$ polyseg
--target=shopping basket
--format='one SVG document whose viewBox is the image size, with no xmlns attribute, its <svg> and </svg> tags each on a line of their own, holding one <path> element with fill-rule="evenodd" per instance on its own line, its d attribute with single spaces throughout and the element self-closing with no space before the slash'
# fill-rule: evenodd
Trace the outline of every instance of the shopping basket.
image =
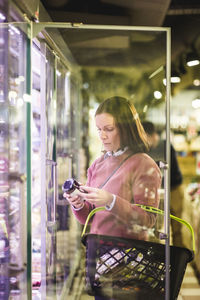
<svg viewBox="0 0 200 300">
<path fill-rule="evenodd" d="M 89 220 L 94 213 L 105 208 L 96 208 L 89 215 L 84 228 L 82 236 L 82 240 L 86 248 L 86 289 L 88 294 L 101 296 L 116 299 L 131 300 L 135 299 L 140 300 L 148 299 L 157 300 L 165 299 L 165 276 L 166 272 L 165 261 L 165 245 L 153 242 L 118 237 L 98 235 L 94 234 L 85 234 L 86 228 Z M 194 252 L 188 249 L 174 246 L 170 246 L 170 264 L 169 268 L 170 274 L 170 300 L 175 300 L 178 296 L 188 261 L 189 263 L 193 258 Z M 150 207 L 143 206 L 143 209 L 163 214 L 163 211 Z M 172 218 L 179 219 L 191 229 L 191 226 L 185 221 L 170 215 Z M 193 241 L 193 249 L 194 251 L 194 235 L 192 229 Z"/>
</svg>

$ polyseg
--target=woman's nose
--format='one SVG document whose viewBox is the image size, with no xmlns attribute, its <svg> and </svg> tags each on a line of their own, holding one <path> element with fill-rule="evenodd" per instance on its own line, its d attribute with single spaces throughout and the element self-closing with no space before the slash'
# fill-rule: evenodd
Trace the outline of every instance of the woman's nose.
<svg viewBox="0 0 200 300">
<path fill-rule="evenodd" d="M 103 139 L 107 138 L 107 136 L 105 132 L 106 131 L 101 130 L 100 135 L 100 137 L 103 141 Z"/>
</svg>

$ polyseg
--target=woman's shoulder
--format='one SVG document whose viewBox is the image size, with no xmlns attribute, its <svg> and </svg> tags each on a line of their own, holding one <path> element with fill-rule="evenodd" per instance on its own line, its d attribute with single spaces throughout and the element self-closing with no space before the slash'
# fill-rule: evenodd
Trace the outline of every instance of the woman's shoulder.
<svg viewBox="0 0 200 300">
<path fill-rule="evenodd" d="M 155 168 L 159 168 L 158 167 L 155 161 L 146 153 L 138 153 L 134 154 L 131 158 L 131 160 L 132 162 L 142 166 L 143 165 L 151 165 L 155 167 Z"/>
<path fill-rule="evenodd" d="M 147 180 L 150 180 L 147 178 L 154 177 L 155 179 L 158 178 L 161 180 L 161 173 L 160 169 L 157 164 L 148 154 L 144 153 L 138 153 L 132 156 L 132 163 L 129 164 L 129 168 L 138 171 L 133 173 L 136 177 L 140 178 L 142 176 L 143 178 L 145 173 Z"/>
<path fill-rule="evenodd" d="M 134 160 L 143 161 L 155 161 L 146 153 L 141 152 L 140 154 L 140 152 L 138 153 L 133 154 L 131 158 Z"/>
</svg>

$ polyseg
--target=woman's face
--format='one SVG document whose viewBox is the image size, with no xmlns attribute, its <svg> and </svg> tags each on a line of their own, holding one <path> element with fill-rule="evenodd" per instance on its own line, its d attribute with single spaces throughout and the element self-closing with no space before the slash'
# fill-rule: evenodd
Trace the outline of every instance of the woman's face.
<svg viewBox="0 0 200 300">
<path fill-rule="evenodd" d="M 113 152 L 117 151 L 120 147 L 120 138 L 119 131 L 115 124 L 114 119 L 112 115 L 108 113 L 104 113 L 96 115 L 95 119 L 97 128 L 99 133 L 99 136 L 104 146 L 104 150 L 107 151 L 113 151 Z"/>
</svg>

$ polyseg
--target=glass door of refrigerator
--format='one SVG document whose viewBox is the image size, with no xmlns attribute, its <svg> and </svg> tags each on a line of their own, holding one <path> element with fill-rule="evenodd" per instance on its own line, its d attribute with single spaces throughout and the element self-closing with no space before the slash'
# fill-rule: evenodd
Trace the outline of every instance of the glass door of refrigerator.
<svg viewBox="0 0 200 300">
<path fill-rule="evenodd" d="M 41 106 L 42 113 L 41 122 L 43 130 L 42 135 L 42 143 L 41 147 L 43 164 L 44 168 L 42 171 L 41 185 L 44 187 L 42 191 L 41 204 L 42 213 L 41 216 L 42 234 L 41 245 L 42 265 L 41 275 L 42 277 L 41 285 L 42 299 L 49 298 L 51 299 L 56 297 L 56 257 L 57 253 L 56 248 L 56 241 L 57 223 L 56 218 L 57 186 L 57 173 L 56 150 L 56 75 L 56 60 L 55 56 L 45 44 L 41 42 L 41 52 L 44 58 L 42 68 L 40 69 L 41 75 L 41 82 L 43 83 L 41 86 L 42 101 Z"/>
<path fill-rule="evenodd" d="M 96 157 L 101 155 L 102 145 L 98 141 L 95 125 L 93 121 L 96 108 L 106 98 L 117 95 L 125 97 L 135 105 L 141 121 L 147 120 L 153 122 L 160 134 L 160 139 L 164 138 L 166 142 L 160 147 L 160 157 L 165 162 L 161 167 L 161 171 L 164 178 L 163 184 L 157 192 L 160 194 L 160 208 L 165 208 L 165 219 L 157 218 L 157 222 L 153 228 L 147 230 L 151 240 L 157 240 L 155 234 L 156 230 L 163 230 L 166 235 L 166 267 L 169 266 L 169 176 L 167 166 L 170 162 L 169 129 L 170 71 L 170 30 L 166 28 L 113 26 L 99 26 L 65 23 L 38 23 L 33 26 L 34 35 L 41 33 L 50 37 L 51 45 L 59 57 L 60 53 L 62 58 L 69 67 L 71 74 L 70 84 L 71 120 L 76 120 L 71 127 L 72 140 L 71 151 L 75 150 L 75 159 L 79 162 L 73 170 L 79 179 L 82 173 L 80 158 L 80 151 L 83 141 L 85 153 L 89 153 L 86 163 L 90 164 Z M 76 254 L 71 254 L 74 259 L 70 274 L 66 281 L 60 299 L 64 299 L 71 295 L 79 295 L 84 294 L 84 273 L 81 269 L 81 262 L 80 229 L 71 222 L 68 229 L 73 228 L 74 240 L 79 236 L 76 246 Z M 81 126 L 73 127 L 76 123 L 81 122 Z M 79 84 L 74 83 L 78 77 Z M 149 189 L 145 190 L 146 194 L 150 193 Z M 76 95 L 77 90 L 80 98 Z M 166 294 L 168 290 L 166 285 Z"/>
<path fill-rule="evenodd" d="M 63 197 L 62 184 L 63 186 L 64 181 L 72 176 L 72 164 L 71 141 L 71 129 L 70 106 L 70 73 L 62 63 L 58 61 L 57 63 L 56 76 L 56 80 L 57 112 L 57 143 L 56 147 L 57 155 L 57 186 L 58 190 L 57 207 L 57 241 L 56 239 L 57 247 L 57 274 L 56 278 L 57 286 L 57 295 L 59 296 L 63 288 L 63 285 L 66 279 L 69 274 L 70 260 L 68 246 L 70 242 L 69 231 L 70 215 L 69 206 L 67 202 Z"/>
<path fill-rule="evenodd" d="M 32 294 L 34 299 L 40 297 L 43 299 L 53 299 L 57 297 L 61 294 L 64 283 L 69 274 L 70 265 L 72 262 L 69 252 L 68 246 L 71 242 L 71 237 L 74 233 L 69 230 L 71 220 L 68 202 L 62 197 L 62 185 L 65 180 L 72 176 L 72 170 L 75 169 L 76 161 L 73 157 L 71 135 L 72 130 L 71 95 L 70 83 L 71 79 L 69 70 L 64 63 L 63 65 L 45 40 L 34 38 L 32 45 L 32 96 L 34 100 L 34 105 L 32 105 L 32 146 L 33 150 L 32 161 L 32 196 L 33 200 L 32 213 L 32 239 L 33 243 L 32 262 L 32 281 L 33 289 Z M 74 115 L 76 108 L 74 105 Z"/>
<path fill-rule="evenodd" d="M 27 209 L 30 204 L 26 199 L 30 199 L 30 189 L 27 187 L 30 182 L 31 171 L 26 167 L 30 157 L 27 148 L 30 137 L 30 132 L 28 128 L 29 117 L 28 112 L 28 104 L 27 99 L 30 99 L 30 94 L 28 88 L 30 85 L 30 79 L 26 72 L 28 64 L 30 63 L 30 53 L 28 33 L 29 25 L 25 23 L 0 24 L 0 299 L 25 299 L 28 294 L 28 290 L 31 283 L 30 274 L 28 270 L 31 266 L 30 254 L 31 250 L 28 240 L 28 235 L 32 234 L 28 230 L 31 224 L 30 211 L 28 213 Z"/>
<path fill-rule="evenodd" d="M 31 272 L 32 278 L 32 298 L 35 299 L 40 296 L 41 277 L 42 263 L 41 241 L 42 237 L 41 223 L 42 219 L 42 192 L 41 179 L 43 175 L 41 167 L 42 157 L 42 118 L 41 105 L 42 101 L 41 66 L 42 68 L 44 57 L 41 55 L 40 46 L 38 42 L 34 40 L 31 48 L 32 62 L 31 74 L 32 78 L 32 104 L 31 117 L 32 121 L 31 128 L 31 148 L 32 156 L 31 154 L 32 176 L 32 204 L 31 206 L 32 218 L 32 268 Z"/>
<path fill-rule="evenodd" d="M 56 105 L 56 101 L 54 93 L 55 87 L 55 81 L 54 77 L 55 67 L 55 57 L 47 48 L 45 43 L 33 38 L 32 45 L 32 96 L 33 100 L 32 107 L 32 200 L 32 289 L 32 296 L 34 300 L 41 296 L 45 300 L 47 297 L 54 298 L 56 293 L 56 210 L 57 188 L 57 177 L 56 170 L 57 166 L 56 159 Z"/>
</svg>

